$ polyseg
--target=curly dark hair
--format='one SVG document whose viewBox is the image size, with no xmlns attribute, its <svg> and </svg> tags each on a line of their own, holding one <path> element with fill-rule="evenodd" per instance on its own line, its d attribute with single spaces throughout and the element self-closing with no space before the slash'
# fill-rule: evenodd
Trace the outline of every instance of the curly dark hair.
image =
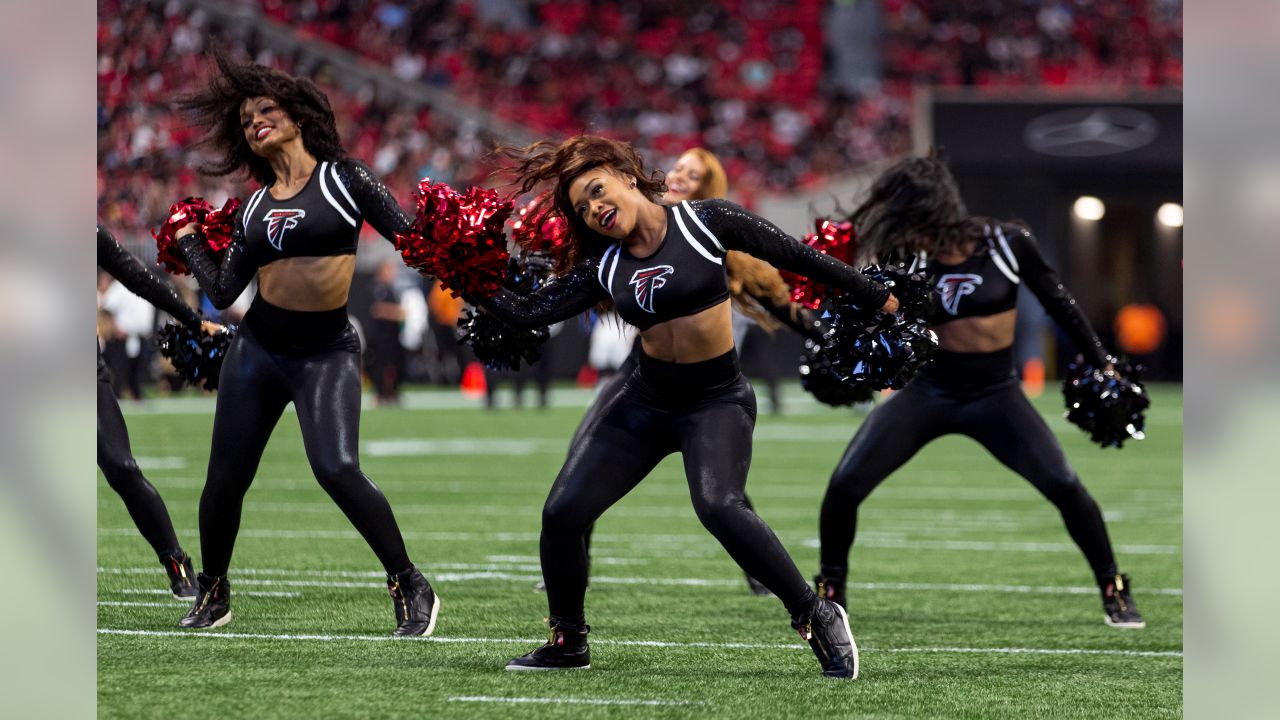
<svg viewBox="0 0 1280 720">
<path fill-rule="evenodd" d="M 252 151 L 241 126 L 240 113 L 242 103 L 249 98 L 268 97 L 274 99 L 300 129 L 304 148 L 319 161 L 337 161 L 346 155 L 337 131 L 335 118 L 327 96 L 308 78 L 296 78 L 278 70 L 257 64 L 235 62 L 216 50 L 211 57 L 217 69 L 204 88 L 180 97 L 176 103 L 193 124 L 206 132 L 196 147 L 212 150 L 218 158 L 202 165 L 199 170 L 205 175 L 224 176 L 243 170 L 264 186 L 272 185 L 276 178 L 268 160 Z"/>
<path fill-rule="evenodd" d="M 962 198 L 956 181 L 941 157 L 932 152 L 927 156 L 908 158 L 892 166 L 876 179 L 864 200 L 848 218 L 853 223 L 860 253 L 864 259 L 884 261 L 902 253 L 914 253 L 922 250 L 930 254 L 961 249 L 967 241 L 982 236 L 983 225 L 991 223 L 990 219 L 971 216 Z"/>
<path fill-rule="evenodd" d="M 559 143 L 547 140 L 539 141 L 523 148 L 504 146 L 497 149 L 496 154 L 514 162 L 514 167 L 497 171 L 512 174 L 521 193 L 528 193 L 545 184 L 553 184 L 550 203 L 541 203 L 533 222 L 542 223 L 551 215 L 557 215 L 567 221 L 568 237 L 556 259 L 556 270 L 562 272 L 591 254 L 600 253 L 616 241 L 590 230 L 583 218 L 576 213 L 569 198 L 569 188 L 576 178 L 595 168 L 605 167 L 636 180 L 636 187 L 655 204 L 667 190 L 661 171 L 646 172 L 642 158 L 631 144 L 594 135 L 580 134 Z"/>
</svg>

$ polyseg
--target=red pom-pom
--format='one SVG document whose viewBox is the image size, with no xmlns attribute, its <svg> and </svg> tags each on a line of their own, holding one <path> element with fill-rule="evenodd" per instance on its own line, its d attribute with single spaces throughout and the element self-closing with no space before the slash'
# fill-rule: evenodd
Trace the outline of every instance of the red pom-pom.
<svg viewBox="0 0 1280 720">
<path fill-rule="evenodd" d="M 172 274 L 190 274 L 177 246 L 176 231 L 190 223 L 195 223 L 197 235 L 203 239 L 215 254 L 221 253 L 230 243 L 235 214 L 240 206 L 240 199 L 230 198 L 221 209 L 217 209 L 201 198 L 189 197 L 172 205 L 167 219 L 163 225 L 152 233 L 157 243 L 158 253 L 157 262 Z"/>
<path fill-rule="evenodd" d="M 420 181 L 415 220 L 408 233 L 398 235 L 396 243 L 406 264 L 436 279 L 455 296 L 462 294 L 489 297 L 496 293 L 505 279 L 509 256 L 503 227 L 513 208 L 511 201 L 500 198 L 496 191 L 472 186 L 461 194 L 445 183 L 433 184 L 428 178 Z"/>
<path fill-rule="evenodd" d="M 803 239 L 804 243 L 824 254 L 829 255 L 847 264 L 854 264 L 857 253 L 857 245 L 854 235 L 852 223 L 847 221 L 835 221 L 825 218 L 816 218 L 815 223 L 815 232 L 806 235 Z M 792 288 L 792 301 L 810 309 L 816 309 L 824 297 L 839 291 L 805 277 L 786 271 L 781 271 L 782 276 Z"/>
<path fill-rule="evenodd" d="M 229 198 L 221 209 L 212 210 L 207 213 L 202 222 L 200 231 L 207 245 L 215 254 L 220 253 L 228 247 L 230 243 L 236 215 L 241 203 L 238 198 Z"/>
<path fill-rule="evenodd" d="M 565 219 L 555 212 L 550 191 L 533 199 L 520 209 L 512 221 L 512 239 L 518 245 L 532 252 L 540 252 L 557 249 L 564 243 L 568 236 L 568 225 Z"/>
</svg>

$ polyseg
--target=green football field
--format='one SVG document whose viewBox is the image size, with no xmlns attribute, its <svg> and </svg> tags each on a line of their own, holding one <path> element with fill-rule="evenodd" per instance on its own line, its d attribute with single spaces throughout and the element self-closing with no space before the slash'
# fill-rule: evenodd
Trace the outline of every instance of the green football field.
<svg viewBox="0 0 1280 720">
<path fill-rule="evenodd" d="M 282 418 L 248 497 L 232 570 L 234 620 L 219 631 L 178 631 L 185 605 L 169 598 L 163 572 L 118 497 L 98 478 L 98 697 L 102 718 L 439 717 L 1169 717 L 1182 713 L 1182 388 L 1154 387 L 1146 441 L 1103 451 L 1061 418 L 1061 397 L 1053 389 L 1037 402 L 1106 515 L 1122 570 L 1132 575 L 1146 630 L 1106 628 L 1090 573 L 1051 505 L 967 438 L 946 438 L 930 446 L 880 488 L 864 506 L 851 564 L 849 616 L 861 653 L 861 677 L 852 683 L 823 679 L 813 655 L 791 629 L 780 601 L 750 596 L 737 568 L 694 516 L 678 456 L 670 458 L 598 523 L 591 589 L 587 597 L 594 668 L 576 673 L 509 673 L 501 665 L 545 639 L 545 596 L 535 593 L 540 507 L 590 394 L 561 389 L 554 409 L 487 412 L 452 392 L 412 392 L 403 409 L 365 409 L 361 429 L 362 468 L 390 497 L 413 557 L 444 601 L 434 638 L 391 640 L 394 616 L 377 560 L 310 475 L 293 415 Z M 817 569 L 817 514 L 827 477 L 863 416 L 818 405 L 792 385 L 783 417 L 760 417 L 748 493 L 808 577 Z M 208 455 L 212 399 L 190 396 L 125 408 L 135 455 L 168 504 L 183 545 L 198 558 L 197 505 Z"/>
</svg>

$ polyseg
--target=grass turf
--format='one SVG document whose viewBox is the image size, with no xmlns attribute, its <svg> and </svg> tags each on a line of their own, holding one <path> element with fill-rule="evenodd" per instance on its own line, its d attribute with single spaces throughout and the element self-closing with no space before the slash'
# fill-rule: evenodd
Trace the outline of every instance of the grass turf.
<svg viewBox="0 0 1280 720">
<path fill-rule="evenodd" d="M 247 501 L 232 572 L 234 620 L 223 629 L 201 634 L 176 631 L 185 606 L 164 594 L 164 574 L 106 481 L 99 481 L 98 668 L 100 718 L 160 718 L 193 711 L 208 717 L 383 717 L 406 713 L 429 717 L 982 717 L 1001 716 L 1166 717 L 1182 715 L 1181 388 L 1155 387 L 1147 440 L 1119 450 L 1100 450 L 1060 417 L 1060 397 L 1051 392 L 1037 402 L 1104 511 L 1122 570 L 1132 574 L 1148 628 L 1126 632 L 1106 627 L 1087 566 L 1071 543 L 1053 506 L 969 439 L 950 437 L 933 443 L 865 502 L 851 564 L 850 615 L 862 658 L 862 678 L 849 684 L 820 678 L 816 661 L 795 635 L 778 600 L 749 596 L 738 569 L 694 517 L 678 456 L 669 459 L 598 523 L 587 612 L 592 626 L 593 670 L 563 674 L 503 672 L 503 661 L 542 642 L 545 597 L 534 593 L 540 506 L 584 406 L 585 394 L 561 391 L 565 405 L 548 411 L 486 412 L 445 392 L 412 394 L 408 408 L 366 410 L 362 418 L 362 468 L 388 495 L 416 561 L 444 599 L 434 640 L 388 640 L 395 621 L 374 556 L 310 476 L 296 423 L 287 413 L 275 432 Z M 807 576 L 817 571 L 817 509 L 828 475 L 862 416 L 816 405 L 791 386 L 786 415 L 759 419 L 749 494 Z M 196 510 L 208 452 L 211 399 L 179 398 L 125 408 L 135 454 L 166 501 L 185 547 L 197 557 Z"/>
</svg>

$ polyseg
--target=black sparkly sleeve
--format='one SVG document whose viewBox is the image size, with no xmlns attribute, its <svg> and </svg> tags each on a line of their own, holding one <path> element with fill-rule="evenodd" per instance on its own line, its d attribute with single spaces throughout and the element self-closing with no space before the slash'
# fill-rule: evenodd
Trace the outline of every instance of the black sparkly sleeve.
<svg viewBox="0 0 1280 720">
<path fill-rule="evenodd" d="M 1056 272 L 1044 260 L 1034 236 L 1024 229 L 1015 227 L 1005 227 L 1004 231 L 1018 264 L 1018 275 L 1041 303 L 1047 313 L 1067 334 L 1080 352 L 1098 366 L 1104 365 L 1111 360 L 1101 341 L 1072 295 L 1061 282 Z"/>
<path fill-rule="evenodd" d="M 727 250 L 739 250 L 768 262 L 776 267 L 813 279 L 851 293 L 859 305 L 874 309 L 882 307 L 890 294 L 886 287 L 868 278 L 841 261 L 819 252 L 790 236 L 765 219 L 751 213 L 734 203 L 719 199 L 691 201 L 697 217 Z"/>
<path fill-rule="evenodd" d="M 257 272 L 258 266 L 247 246 L 243 230 L 243 205 L 233 220 L 230 245 L 226 248 L 220 264 L 215 261 L 206 244 L 195 233 L 178 240 L 178 247 L 192 274 L 215 307 L 221 310 L 230 306 L 243 292 Z"/>
<path fill-rule="evenodd" d="M 568 272 L 549 281 L 536 291 L 527 295 L 522 295 L 503 288 L 493 298 L 476 300 L 475 302 L 505 324 L 518 329 L 525 329 L 541 327 L 571 318 L 589 309 L 609 296 L 597 279 L 595 261 L 580 263 Z"/>
<path fill-rule="evenodd" d="M 173 287 L 155 274 L 140 261 L 121 246 L 110 231 L 100 225 L 96 228 L 97 240 L 97 261 L 99 266 L 119 281 L 128 290 L 188 326 L 200 326 L 201 316 L 184 302 Z"/>
<path fill-rule="evenodd" d="M 387 187 L 363 162 L 350 158 L 345 158 L 333 164 L 339 179 L 350 194 L 362 216 L 381 235 L 394 243 L 397 235 L 408 231 L 412 223 L 412 216 L 403 210 Z"/>
</svg>

